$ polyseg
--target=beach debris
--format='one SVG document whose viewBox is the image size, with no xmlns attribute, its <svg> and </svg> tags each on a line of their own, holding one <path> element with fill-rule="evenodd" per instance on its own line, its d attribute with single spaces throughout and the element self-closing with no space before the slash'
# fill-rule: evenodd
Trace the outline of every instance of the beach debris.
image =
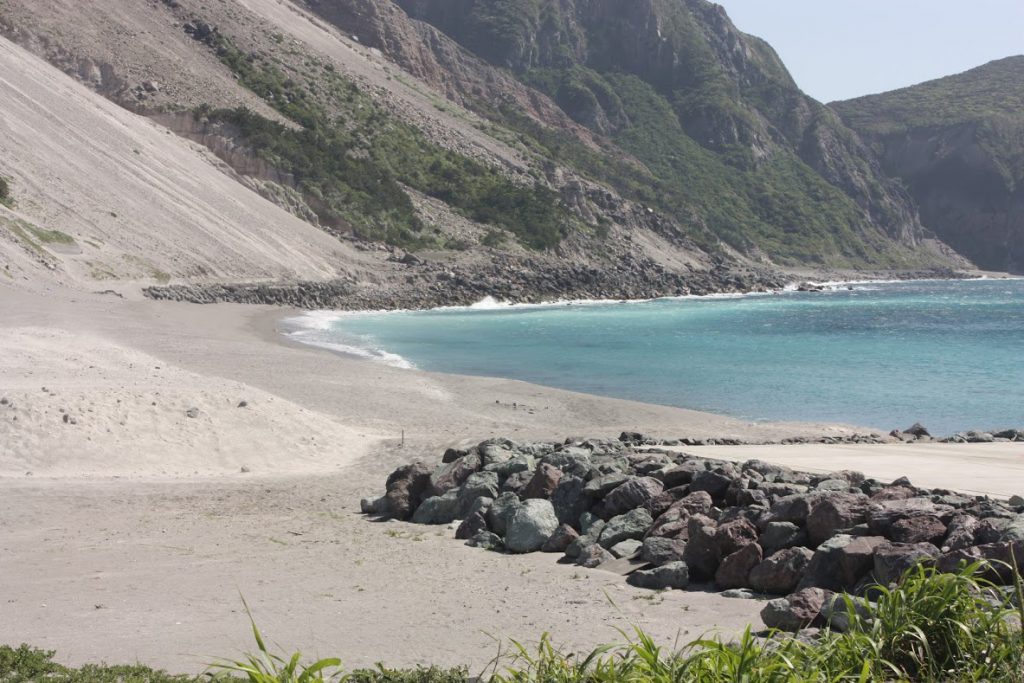
<svg viewBox="0 0 1024 683">
<path fill-rule="evenodd" d="M 185 413 L 186 417 L 191 418 L 197 418 L 200 414 L 199 408 L 193 407 L 186 410 Z"/>
<path fill-rule="evenodd" d="M 828 623 L 821 610 L 831 592 L 848 591 L 862 595 L 873 582 L 888 584 L 916 562 L 929 562 L 942 571 L 956 571 L 959 561 L 998 560 L 1008 564 L 992 571 L 992 581 L 1009 583 L 1011 559 L 1024 568 L 1024 497 L 1005 502 L 941 489 L 921 488 L 905 477 L 886 483 L 849 470 L 814 475 L 758 460 L 736 463 L 669 450 L 636 432 L 624 432 L 620 439 L 571 438 L 559 442 L 517 443 L 507 439 L 490 439 L 468 449 L 448 449 L 437 467 L 418 462 L 398 468 L 387 478 L 385 496 L 360 502 L 365 513 L 430 524 L 454 524 L 457 536 L 469 545 L 499 551 L 564 553 L 566 561 L 627 576 L 629 584 L 642 587 L 730 591 L 789 596 L 767 603 L 763 616 L 767 624 L 789 629 Z"/>
</svg>

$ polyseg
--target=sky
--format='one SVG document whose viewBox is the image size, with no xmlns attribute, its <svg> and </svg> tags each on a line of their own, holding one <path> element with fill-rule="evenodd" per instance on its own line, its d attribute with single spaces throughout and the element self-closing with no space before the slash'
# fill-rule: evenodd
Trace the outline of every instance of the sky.
<svg viewBox="0 0 1024 683">
<path fill-rule="evenodd" d="M 742 31 L 764 38 L 775 48 L 802 90 L 823 103 L 890 90 L 963 71 L 1002 57 L 1024 54 L 1024 0 L 713 0 L 724 6 L 735 24 Z"/>
</svg>

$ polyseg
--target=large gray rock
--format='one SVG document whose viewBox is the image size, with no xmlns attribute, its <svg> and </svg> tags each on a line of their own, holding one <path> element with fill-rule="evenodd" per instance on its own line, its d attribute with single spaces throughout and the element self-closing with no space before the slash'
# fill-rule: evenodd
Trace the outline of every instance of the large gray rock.
<svg viewBox="0 0 1024 683">
<path fill-rule="evenodd" d="M 880 585 L 887 585 L 897 581 L 907 569 L 919 563 L 932 563 L 939 555 L 938 549 L 930 543 L 923 542 L 914 544 L 896 543 L 884 543 L 876 547 L 873 560 L 874 578 Z"/>
<path fill-rule="evenodd" d="M 460 514 L 466 515 L 476 500 L 481 497 L 493 499 L 498 496 L 498 474 L 491 472 L 477 472 L 470 475 L 458 490 L 458 495 L 460 507 Z"/>
<path fill-rule="evenodd" d="M 836 591 L 849 590 L 873 568 L 873 557 L 875 548 L 886 541 L 884 537 L 856 536 L 840 534 L 820 545 L 814 554 L 799 585 L 800 588 L 815 587 Z"/>
<path fill-rule="evenodd" d="M 489 531 L 484 512 L 475 512 L 465 517 L 457 529 L 455 536 L 456 539 L 465 540 L 471 539 L 481 532 Z"/>
<path fill-rule="evenodd" d="M 769 601 L 761 611 L 761 617 L 768 628 L 794 632 L 819 622 L 820 612 L 828 596 L 825 591 L 817 588 L 806 588 L 787 597 Z"/>
<path fill-rule="evenodd" d="M 951 520 L 954 515 L 954 510 L 951 506 L 933 503 L 929 498 L 916 497 L 904 499 L 879 501 L 875 498 L 867 511 L 867 522 L 873 534 L 890 537 L 892 527 L 896 522 L 907 518 L 925 516 L 935 517 L 946 523 Z"/>
<path fill-rule="evenodd" d="M 512 515 L 522 504 L 518 497 L 513 493 L 507 492 L 499 495 L 491 505 L 487 513 L 487 519 L 489 527 L 492 531 L 500 536 L 504 536 L 507 532 L 508 523 Z"/>
<path fill-rule="evenodd" d="M 627 539 L 616 544 L 609 549 L 612 555 L 618 558 L 634 557 L 642 549 L 642 542 L 635 539 Z"/>
<path fill-rule="evenodd" d="M 425 499 L 416 510 L 412 517 L 413 522 L 419 524 L 437 525 L 448 524 L 458 518 L 460 511 L 460 503 L 457 490 L 450 490 L 442 496 L 435 496 Z"/>
<path fill-rule="evenodd" d="M 702 491 L 707 493 L 714 499 L 722 499 L 734 478 L 723 472 L 713 471 L 702 471 L 695 475 L 690 485 L 691 491 L 696 492 Z"/>
<path fill-rule="evenodd" d="M 658 480 L 652 477 L 635 477 L 620 485 L 607 494 L 604 500 L 605 511 L 612 516 L 619 515 L 639 507 L 652 498 L 662 493 L 664 489 L 663 484 Z"/>
<path fill-rule="evenodd" d="M 691 515 L 697 514 L 704 515 L 708 515 L 713 507 L 713 501 L 710 495 L 705 491 L 694 491 L 680 499 L 677 503 L 673 504 L 673 508 L 677 507 L 685 511 Z"/>
<path fill-rule="evenodd" d="M 999 540 L 1007 542 L 1024 542 L 1024 514 L 1019 514 L 1018 516 L 1010 520 L 1004 528 Z"/>
<path fill-rule="evenodd" d="M 940 556 L 936 563 L 937 569 L 942 572 L 956 572 L 964 564 L 971 564 L 978 561 L 984 561 L 990 563 L 983 575 L 987 579 L 1004 585 L 1013 583 L 1014 577 L 1011 567 L 1015 565 L 1020 572 L 1024 565 L 1024 542 L 1017 542 L 1000 542 L 981 545 L 944 554 Z"/>
<path fill-rule="evenodd" d="M 870 502 L 867 496 L 861 494 L 839 493 L 818 499 L 813 505 L 806 521 L 806 527 L 811 545 L 816 546 L 830 538 L 840 531 L 848 529 L 866 521 L 866 515 Z"/>
<path fill-rule="evenodd" d="M 505 538 L 505 545 L 508 550 L 515 553 L 526 553 L 540 550 L 544 544 L 559 526 L 553 507 L 549 500 L 535 499 L 525 500 L 512 514 L 509 520 Z"/>
<path fill-rule="evenodd" d="M 946 536 L 947 528 L 938 517 L 931 515 L 921 515 L 897 520 L 890 527 L 889 537 L 895 542 L 900 543 L 912 544 L 926 542 L 938 546 Z"/>
<path fill-rule="evenodd" d="M 605 548 L 609 548 L 623 540 L 630 539 L 642 539 L 649 527 L 653 524 L 653 520 L 646 510 L 638 508 L 612 518 L 607 523 L 602 530 L 599 539 L 600 545 Z"/>
<path fill-rule="evenodd" d="M 567 546 L 565 553 L 567 557 L 572 558 L 578 557 L 583 549 L 591 545 L 599 545 L 598 541 L 601 532 L 606 524 L 603 520 L 595 519 L 586 524 L 582 525 L 585 532 Z"/>
<path fill-rule="evenodd" d="M 594 500 L 602 499 L 609 493 L 629 479 L 629 475 L 619 472 L 599 476 L 587 481 L 584 490 L 585 495 Z"/>
<path fill-rule="evenodd" d="M 814 505 L 828 494 L 812 492 L 813 493 L 801 493 L 790 495 L 777 499 L 770 509 L 771 520 L 779 522 L 790 522 L 801 526 L 805 525 Z"/>
<path fill-rule="evenodd" d="M 689 583 L 689 575 L 687 565 L 683 562 L 676 561 L 652 569 L 635 571 L 627 577 L 627 583 L 637 587 L 657 590 L 666 589 L 685 589 Z"/>
<path fill-rule="evenodd" d="M 592 467 L 592 455 L 590 451 L 584 448 L 570 446 L 558 451 L 544 455 L 542 462 L 557 468 L 565 475 L 574 476 L 585 478 Z"/>
<path fill-rule="evenodd" d="M 561 524 L 556 530 L 545 542 L 541 549 L 544 552 L 555 552 L 564 553 L 572 543 L 579 538 L 579 534 L 573 527 L 566 524 Z"/>
<path fill-rule="evenodd" d="M 805 546 L 809 542 L 806 530 L 791 522 L 769 522 L 759 537 L 758 542 L 762 547 L 766 555 L 771 555 L 780 550 L 785 548 Z"/>
<path fill-rule="evenodd" d="M 643 560 L 657 566 L 677 561 L 684 561 L 686 542 L 679 539 L 650 536 L 643 540 L 642 555 Z"/>
<path fill-rule="evenodd" d="M 796 589 L 814 553 L 810 549 L 802 547 L 781 549 L 768 557 L 749 572 L 749 586 L 756 591 L 764 593 L 786 595 Z"/>
<path fill-rule="evenodd" d="M 762 562 L 762 549 L 755 543 L 750 543 L 723 558 L 715 574 L 715 584 L 721 589 L 741 588 L 749 586 L 749 575 L 752 569 Z"/>
<path fill-rule="evenodd" d="M 971 515 L 961 514 L 954 517 L 949 523 L 946 537 L 942 546 L 942 552 L 948 552 L 968 548 L 976 545 L 976 536 L 979 526 L 979 520 Z"/>
</svg>

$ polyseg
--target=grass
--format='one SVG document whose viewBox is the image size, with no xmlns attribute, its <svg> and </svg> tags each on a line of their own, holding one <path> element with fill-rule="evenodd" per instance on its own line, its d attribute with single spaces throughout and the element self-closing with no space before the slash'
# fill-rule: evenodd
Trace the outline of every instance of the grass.
<svg viewBox="0 0 1024 683">
<path fill-rule="evenodd" d="M 546 633 L 534 648 L 512 641 L 510 653 L 500 653 L 480 679 L 492 683 L 684 683 L 743 683 L 907 681 L 934 683 L 949 681 L 1024 681 L 1024 592 L 1019 575 L 1008 592 L 984 579 L 990 568 L 981 562 L 965 566 L 958 573 L 943 574 L 922 565 L 909 569 L 894 588 L 877 586 L 868 592 L 874 599 L 839 596 L 839 611 L 844 612 L 850 626 L 842 633 L 825 629 L 816 640 L 800 640 L 781 633 L 762 638 L 748 629 L 736 639 L 700 638 L 678 649 L 661 646 L 640 629 L 622 635 L 622 643 L 600 646 L 582 657 L 563 652 Z M 52 662 L 53 652 L 21 647 L 0 646 L 0 683 L 47 681 L 60 683 L 178 683 L 205 680 L 259 683 L 319 683 L 327 680 L 348 683 L 456 683 L 470 680 L 467 668 L 395 670 L 382 667 L 346 672 L 339 658 L 326 658 L 306 663 L 299 652 L 286 657 L 271 652 L 258 628 L 252 623 L 257 650 L 241 659 L 217 662 L 201 677 L 174 676 L 140 666 L 86 666 L 76 670 Z"/>
</svg>

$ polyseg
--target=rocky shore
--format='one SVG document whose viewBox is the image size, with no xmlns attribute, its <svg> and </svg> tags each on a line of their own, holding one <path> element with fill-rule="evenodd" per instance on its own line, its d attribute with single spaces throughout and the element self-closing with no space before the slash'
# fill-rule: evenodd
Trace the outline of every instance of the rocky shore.
<svg viewBox="0 0 1024 683">
<path fill-rule="evenodd" d="M 490 260 L 454 263 L 423 259 L 411 253 L 394 252 L 381 265 L 377 284 L 353 279 L 286 283 L 237 283 L 181 284 L 145 287 L 143 294 L 152 299 L 208 304 L 220 302 L 277 305 L 309 309 L 368 310 L 426 309 L 435 307 L 469 305 L 487 297 L 517 303 L 583 299 L 645 300 L 658 297 L 778 291 L 795 281 L 792 275 L 768 268 L 719 265 L 706 270 L 674 271 L 650 260 L 625 253 L 613 264 L 579 262 L 542 255 L 515 256 L 495 252 Z M 887 273 L 883 277 L 906 279 L 964 277 L 952 270 Z M 834 275 L 823 273 L 821 279 L 837 279 Z"/>
<path fill-rule="evenodd" d="M 841 591 L 870 597 L 873 585 L 893 583 L 906 569 L 923 562 L 946 572 L 978 560 L 994 561 L 987 577 L 1000 584 L 1012 581 L 1012 566 L 1024 566 L 1024 498 L 1016 495 L 1007 501 L 915 486 L 905 477 L 885 484 L 853 470 L 816 475 L 757 460 L 738 463 L 673 452 L 658 447 L 638 433 L 623 433 L 619 439 L 570 439 L 557 443 L 520 443 L 494 438 L 465 451 L 448 449 L 437 468 L 418 462 L 398 468 L 387 478 L 383 497 L 361 501 L 363 513 L 424 524 L 457 526 L 455 536 L 472 546 L 513 553 L 548 552 L 562 555 L 562 562 L 625 573 L 629 584 L 648 589 L 713 589 L 740 598 L 783 596 L 767 601 L 761 613 L 766 625 L 787 631 L 828 624 L 842 628 L 832 617 L 833 596 Z"/>
</svg>

